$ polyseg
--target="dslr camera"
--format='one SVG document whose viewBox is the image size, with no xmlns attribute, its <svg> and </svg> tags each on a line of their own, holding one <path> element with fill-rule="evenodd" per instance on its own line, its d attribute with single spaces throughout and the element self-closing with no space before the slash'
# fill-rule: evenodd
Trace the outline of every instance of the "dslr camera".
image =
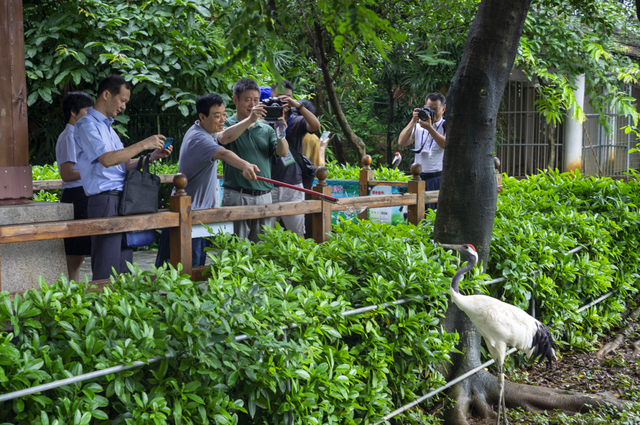
<svg viewBox="0 0 640 425">
<path fill-rule="evenodd" d="M 286 103 L 276 97 L 270 97 L 261 101 L 260 104 L 264 105 L 265 109 L 267 113 L 264 118 L 266 122 L 272 125 L 277 122 L 279 118 L 283 116 L 283 107 Z"/>
<path fill-rule="evenodd" d="M 435 112 L 431 107 L 427 106 L 419 110 L 418 114 L 418 118 L 423 121 L 427 121 L 427 118 L 430 117 L 431 121 L 432 125 L 434 122 L 434 118 Z"/>
</svg>

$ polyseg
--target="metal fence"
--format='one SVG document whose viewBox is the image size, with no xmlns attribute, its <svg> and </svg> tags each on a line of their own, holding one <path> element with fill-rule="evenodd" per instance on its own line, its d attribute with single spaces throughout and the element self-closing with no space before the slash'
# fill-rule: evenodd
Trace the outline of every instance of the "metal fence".
<svg viewBox="0 0 640 425">
<path fill-rule="evenodd" d="M 553 134 L 555 155 L 552 167 L 562 170 L 564 141 L 564 127 L 561 122 L 555 129 L 548 125 L 540 112 L 536 111 L 535 103 L 539 96 L 531 82 L 511 81 L 506 87 L 502 105 L 498 116 L 496 154 L 501 160 L 501 171 L 513 177 L 522 177 L 535 174 L 540 170 L 548 167 L 549 151 L 549 137 Z M 607 132 L 605 125 L 599 122 L 599 115 L 594 113 L 586 98 L 584 110 L 587 118 L 583 125 L 582 173 L 586 175 L 603 176 L 620 176 L 629 169 L 640 169 L 640 154 L 629 152 L 639 141 L 630 134 L 626 134 L 622 128 L 633 123 L 630 118 L 617 114 L 616 111 L 607 111 L 606 120 L 611 130 Z M 628 87 L 629 94 L 640 99 L 640 89 Z"/>
</svg>

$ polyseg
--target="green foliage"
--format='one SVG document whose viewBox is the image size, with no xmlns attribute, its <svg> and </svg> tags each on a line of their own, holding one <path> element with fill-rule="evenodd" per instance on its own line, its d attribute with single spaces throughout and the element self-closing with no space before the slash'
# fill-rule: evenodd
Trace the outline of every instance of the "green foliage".
<svg viewBox="0 0 640 425">
<path fill-rule="evenodd" d="M 545 172 L 520 181 L 503 176 L 504 191 L 499 197 L 488 270 L 492 276 L 505 276 L 510 280 L 488 287 L 490 293 L 528 310 L 531 297 L 535 297 L 538 317 L 550 327 L 562 346 L 568 345 L 581 349 L 591 349 L 603 332 L 620 323 L 620 316 L 639 289 L 640 258 L 636 248 L 640 243 L 637 227 L 639 221 L 640 185 L 634 173 L 627 182 L 605 178 L 585 177 L 578 174 Z M 580 313 L 576 309 L 611 291 L 613 295 L 602 302 Z M 573 254 L 566 254 L 578 245 L 586 248 Z"/>
<path fill-rule="evenodd" d="M 581 122 L 585 120 L 584 112 L 577 105 L 572 89 L 575 85 L 575 77 L 585 73 L 586 88 L 591 105 L 599 116 L 599 122 L 609 131 L 613 130 L 606 114 L 610 111 L 631 117 L 636 127 L 639 115 L 635 106 L 635 99 L 627 93 L 624 84 L 637 84 L 640 69 L 637 63 L 627 56 L 628 47 L 621 44 L 621 40 L 637 38 L 640 32 L 636 18 L 629 19 L 628 10 L 621 2 L 609 1 L 577 3 L 581 10 L 576 14 L 576 4 L 551 0 L 533 1 L 526 21 L 515 66 L 521 68 L 535 83 L 535 87 L 541 96 L 536 102 L 536 107 L 550 123 L 555 126 L 562 121 L 568 110 L 573 106 L 573 118 Z"/>
<path fill-rule="evenodd" d="M 454 258 L 424 241 L 430 237 L 423 228 L 402 225 L 389 232 L 389 226 L 365 222 L 361 227 L 348 223 L 337 228 L 331 240 L 321 245 L 273 228 L 262 242 L 254 245 L 222 235 L 213 240 L 211 276 L 203 286 L 174 270 L 155 270 L 158 279 L 150 280 L 147 273 L 134 270 L 113 280 L 113 287 L 92 293 L 85 283 L 68 283 L 64 279 L 50 286 L 40 281 L 40 291 L 32 290 L 10 302 L 9 293 L 0 294 L 0 320 L 12 323 L 13 331 L 0 334 L 0 385 L 5 393 L 62 378 L 169 353 L 176 356 L 151 365 L 0 404 L 0 419 L 16 424 L 75 423 L 237 423 L 284 423 L 290 413 L 298 424 L 320 423 L 353 424 L 369 422 L 444 381 L 436 369 L 452 350 L 458 335 L 443 334 L 439 323 L 447 307 L 446 287 L 457 266 Z M 393 301 L 402 297 L 413 297 L 417 302 L 345 317 L 340 314 L 358 305 L 370 305 Z M 240 342 L 234 341 L 241 333 L 250 337 Z"/>
<path fill-rule="evenodd" d="M 329 161 L 326 165 L 328 172 L 328 179 L 343 180 L 359 180 L 361 168 L 350 164 L 339 164 L 335 161 Z M 406 175 L 398 169 L 392 169 L 382 166 L 375 169 L 375 173 L 374 177 L 376 180 L 393 181 L 405 182 L 410 180 L 411 176 Z"/>
</svg>

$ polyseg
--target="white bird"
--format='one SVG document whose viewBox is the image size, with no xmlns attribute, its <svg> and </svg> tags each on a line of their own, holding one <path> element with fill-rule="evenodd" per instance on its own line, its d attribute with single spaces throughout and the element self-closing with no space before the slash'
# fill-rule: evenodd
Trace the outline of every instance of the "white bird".
<svg viewBox="0 0 640 425">
<path fill-rule="evenodd" d="M 401 154 L 398 152 L 396 152 L 390 168 L 393 169 L 397 168 L 400 165 L 402 158 Z"/>
<path fill-rule="evenodd" d="M 551 362 L 556 359 L 553 338 L 547 326 L 517 307 L 486 295 L 472 295 L 466 296 L 460 293 L 459 284 L 465 274 L 475 266 L 478 259 L 478 255 L 473 245 L 453 245 L 439 244 L 442 248 L 457 250 L 466 256 L 468 260 L 467 264 L 456 273 L 451 281 L 450 292 L 452 300 L 461 310 L 465 312 L 484 339 L 488 349 L 497 366 L 500 391 L 496 424 L 500 423 L 501 410 L 504 417 L 504 422 L 508 424 L 504 396 L 504 378 L 503 365 L 508 345 L 514 347 L 526 354 L 527 359 L 540 357 L 539 362 L 546 358 L 547 366 L 551 368 Z"/>
</svg>

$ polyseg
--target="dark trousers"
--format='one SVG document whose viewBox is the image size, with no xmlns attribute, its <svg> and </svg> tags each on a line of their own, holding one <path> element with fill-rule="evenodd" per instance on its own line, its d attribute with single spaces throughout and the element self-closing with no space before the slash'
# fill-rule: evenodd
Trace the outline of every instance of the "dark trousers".
<svg viewBox="0 0 640 425">
<path fill-rule="evenodd" d="M 425 191 L 434 191 L 440 189 L 441 181 L 441 175 L 437 176 L 434 176 L 434 173 L 421 173 L 421 179 L 425 181 Z M 435 210 L 437 207 L 437 203 L 429 203 L 425 205 L 427 209 Z"/>
<path fill-rule="evenodd" d="M 192 267 L 196 267 L 203 266 L 206 259 L 206 255 L 204 249 L 211 245 L 207 238 L 192 238 Z M 165 228 L 162 232 L 158 249 L 155 265 L 158 269 L 165 261 L 168 265 L 170 258 L 170 228 Z"/>
<path fill-rule="evenodd" d="M 123 233 L 114 233 L 116 234 L 96 235 L 91 236 L 91 263 L 93 276 L 93 280 L 108 279 L 112 273 L 112 267 L 117 274 L 130 272 L 125 262 L 133 262 L 133 248 L 122 248 Z M 87 213 L 89 218 L 102 218 L 118 216 L 118 208 L 120 200 L 119 196 L 106 194 L 99 194 L 89 197 Z"/>
</svg>

